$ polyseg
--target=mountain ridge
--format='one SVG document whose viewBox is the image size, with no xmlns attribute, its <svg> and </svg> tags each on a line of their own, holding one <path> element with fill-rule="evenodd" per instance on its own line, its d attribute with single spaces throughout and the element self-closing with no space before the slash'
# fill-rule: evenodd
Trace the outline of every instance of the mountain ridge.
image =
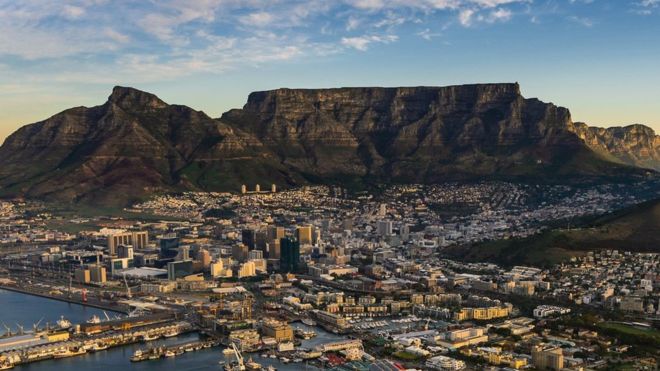
<svg viewBox="0 0 660 371">
<path fill-rule="evenodd" d="M 238 190 L 241 184 L 272 183 L 285 187 L 317 182 L 345 181 L 354 182 L 421 182 L 426 183 L 489 177 L 517 178 L 550 177 L 595 177 L 628 174 L 640 177 L 643 172 L 595 153 L 576 132 L 596 138 L 596 134 L 572 122 L 568 109 L 521 96 L 518 83 L 460 85 L 445 87 L 282 89 L 250 93 L 244 108 L 230 110 L 217 119 L 185 106 L 168 104 L 153 94 L 127 87 L 116 86 L 106 102 L 99 106 L 70 108 L 42 121 L 22 127 L 7 138 L 0 148 L 0 195 L 33 197 L 51 200 L 123 205 L 155 193 L 188 190 Z"/>
</svg>

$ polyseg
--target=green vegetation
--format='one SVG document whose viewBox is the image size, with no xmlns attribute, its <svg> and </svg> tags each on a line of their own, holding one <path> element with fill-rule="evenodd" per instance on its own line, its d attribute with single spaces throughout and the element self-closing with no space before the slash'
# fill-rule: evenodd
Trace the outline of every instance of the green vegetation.
<svg viewBox="0 0 660 371">
<path fill-rule="evenodd" d="M 402 350 L 401 350 L 391 354 L 395 357 L 402 360 L 409 361 L 414 361 L 418 360 L 423 357 L 419 355 L 415 354 Z"/>
<path fill-rule="evenodd" d="M 610 322 L 601 322 L 596 325 L 596 328 L 603 334 L 613 337 L 626 344 L 651 346 L 660 349 L 660 331 L 653 328 L 646 329 L 620 323 Z"/>
<path fill-rule="evenodd" d="M 612 249 L 642 251 L 656 251 L 660 243 L 660 198 L 605 216 L 596 218 L 592 217 L 581 218 L 571 221 L 571 225 L 581 227 L 576 229 L 547 231 L 527 238 L 490 241 L 466 247 L 454 247 L 447 250 L 447 254 L 454 258 L 458 258 L 470 261 L 490 261 L 506 266 L 511 266 L 521 264 L 528 264 L 544 267 L 548 267 L 569 259 L 574 256 L 584 255 L 587 251 L 601 249 Z"/>
</svg>

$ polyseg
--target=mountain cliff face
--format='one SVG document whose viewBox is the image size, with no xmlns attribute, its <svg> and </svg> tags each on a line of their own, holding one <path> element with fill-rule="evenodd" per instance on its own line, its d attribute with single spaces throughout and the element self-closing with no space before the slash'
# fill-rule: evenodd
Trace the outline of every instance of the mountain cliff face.
<svg viewBox="0 0 660 371">
<path fill-rule="evenodd" d="M 640 174 L 636 169 L 609 161 L 589 148 L 579 137 L 592 131 L 578 131 L 567 109 L 522 97 L 517 84 L 485 84 L 445 87 L 383 88 L 348 88 L 315 90 L 285 89 L 252 93 L 243 109 L 231 110 L 217 120 L 185 106 L 169 105 L 151 94 L 130 88 L 116 87 L 105 104 L 91 108 L 79 107 L 67 110 L 43 121 L 23 127 L 6 139 L 0 150 L 0 195 L 101 203 L 113 205 L 122 204 L 159 192 L 186 190 L 237 190 L 241 184 L 277 184 L 284 187 L 314 182 L 432 182 L 489 177 L 505 178 L 542 176 L 552 178 Z"/>
<path fill-rule="evenodd" d="M 587 145 L 595 151 L 609 154 L 614 158 L 626 164 L 660 171 L 660 136 L 656 135 L 652 128 L 637 124 L 623 127 L 612 127 L 608 128 L 590 127 L 584 123 L 573 123 L 571 130 L 577 134 Z"/>
</svg>

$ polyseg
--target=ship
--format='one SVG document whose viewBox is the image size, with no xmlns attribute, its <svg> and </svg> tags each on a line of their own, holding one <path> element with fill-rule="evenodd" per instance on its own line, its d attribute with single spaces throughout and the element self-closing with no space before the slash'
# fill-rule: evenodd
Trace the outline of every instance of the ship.
<svg viewBox="0 0 660 371">
<path fill-rule="evenodd" d="M 246 370 L 254 371 L 261 370 L 262 368 L 261 364 L 258 363 L 252 360 L 252 358 L 250 358 L 245 364 Z"/>
<path fill-rule="evenodd" d="M 298 337 L 305 340 L 308 340 L 316 336 L 317 334 L 313 331 L 307 331 L 303 329 L 297 328 L 294 332 L 296 337 Z"/>
<path fill-rule="evenodd" d="M 166 338 L 169 338 L 178 336 L 180 334 L 176 331 L 171 331 L 164 333 L 162 336 Z"/>
<path fill-rule="evenodd" d="M 58 359 L 71 357 L 81 355 L 86 353 L 87 352 L 84 348 L 80 348 L 66 349 L 62 351 L 59 351 L 53 354 L 53 358 Z"/>
<path fill-rule="evenodd" d="M 309 318 L 303 318 L 301 321 L 303 324 L 314 327 L 315 326 L 317 325 L 315 321 Z"/>
<path fill-rule="evenodd" d="M 153 341 L 159 339 L 160 336 L 158 335 L 143 334 L 141 337 L 141 341 L 144 342 Z"/>
<path fill-rule="evenodd" d="M 101 319 L 96 315 L 93 315 L 90 319 L 86 321 L 89 324 L 97 324 L 101 323 Z"/>
<path fill-rule="evenodd" d="M 72 323 L 68 320 L 63 317 L 65 316 L 61 316 L 59 320 L 56 321 L 56 326 L 57 324 L 58 328 L 64 330 L 69 329 L 72 325 Z"/>
</svg>

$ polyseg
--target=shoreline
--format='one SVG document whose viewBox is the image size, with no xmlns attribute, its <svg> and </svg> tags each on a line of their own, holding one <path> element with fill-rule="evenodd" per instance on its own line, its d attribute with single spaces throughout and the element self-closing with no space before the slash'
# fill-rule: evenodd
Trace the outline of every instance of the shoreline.
<svg viewBox="0 0 660 371">
<path fill-rule="evenodd" d="M 17 287 L 4 285 L 0 285 L 0 289 L 27 295 L 29 295 L 68 303 L 73 304 L 114 312 L 127 315 L 129 312 L 121 308 L 108 306 L 106 305 L 88 302 L 84 302 L 72 298 L 62 297 L 51 295 L 47 293 L 36 292 L 23 289 Z"/>
</svg>

